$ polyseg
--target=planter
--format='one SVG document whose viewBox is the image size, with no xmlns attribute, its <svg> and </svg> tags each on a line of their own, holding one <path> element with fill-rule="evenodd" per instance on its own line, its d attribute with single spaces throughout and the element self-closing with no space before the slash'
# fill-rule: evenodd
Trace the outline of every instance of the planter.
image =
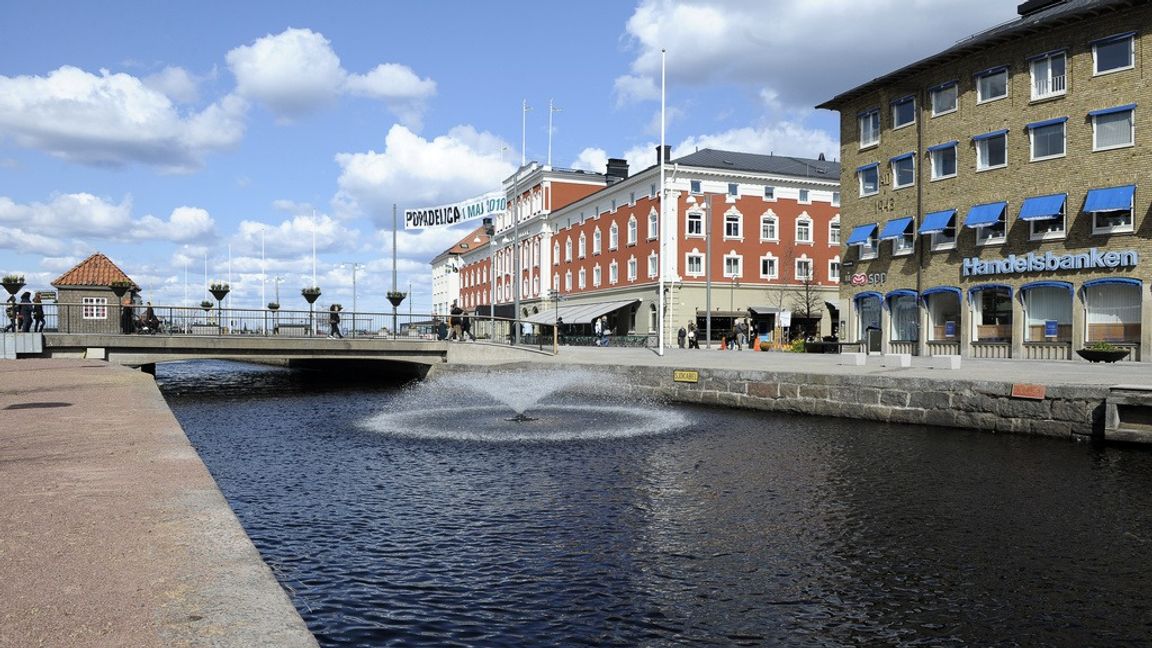
<svg viewBox="0 0 1152 648">
<path fill-rule="evenodd" d="M 2 282 L 4 289 L 11 295 L 14 295 L 26 284 L 22 281 L 12 281 L 10 280 Z"/>
<path fill-rule="evenodd" d="M 1107 350 L 1079 349 L 1075 352 L 1088 362 L 1095 363 L 1103 362 L 1110 363 L 1116 362 L 1126 357 L 1129 353 L 1129 349 Z"/>
<path fill-rule="evenodd" d="M 218 302 L 222 301 L 230 292 L 230 288 L 213 288 L 209 291 Z"/>
<path fill-rule="evenodd" d="M 274 311 L 279 310 L 280 306 L 277 302 L 272 302 L 267 304 L 267 308 L 270 310 Z"/>
<path fill-rule="evenodd" d="M 397 291 L 389 291 L 387 294 L 388 301 L 392 304 L 394 308 L 398 308 L 403 301 L 406 297 L 406 293 Z"/>
<path fill-rule="evenodd" d="M 319 297 L 321 294 L 320 288 L 306 288 L 301 291 L 301 294 L 310 305 L 314 303 Z"/>
<path fill-rule="evenodd" d="M 117 298 L 122 298 L 128 291 L 132 287 L 128 284 L 124 283 L 115 282 L 110 285 L 111 290 Z"/>
</svg>

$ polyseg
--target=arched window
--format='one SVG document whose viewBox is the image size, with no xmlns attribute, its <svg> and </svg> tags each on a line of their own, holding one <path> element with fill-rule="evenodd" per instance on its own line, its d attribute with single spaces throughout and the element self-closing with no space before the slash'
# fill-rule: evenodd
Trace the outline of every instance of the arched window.
<svg viewBox="0 0 1152 648">
<path fill-rule="evenodd" d="M 918 341 L 918 316 L 917 295 L 914 291 L 900 290 L 889 294 L 888 301 L 891 329 L 890 335 L 892 340 L 901 341 Z"/>
<path fill-rule="evenodd" d="M 596 227 L 593 232 L 592 254 L 596 255 L 601 253 L 602 241 L 602 237 L 600 228 Z"/>
<path fill-rule="evenodd" d="M 778 229 L 778 217 L 770 210 L 762 215 L 760 221 L 760 240 L 763 242 L 774 242 L 779 240 Z"/>
<path fill-rule="evenodd" d="M 806 213 L 802 213 L 797 219 L 795 225 L 795 239 L 797 243 L 803 243 L 810 244 L 813 242 L 812 219 Z"/>
<path fill-rule="evenodd" d="M 587 241 L 585 233 L 582 232 L 579 237 L 578 250 L 578 257 L 583 258 L 587 255 Z"/>
<path fill-rule="evenodd" d="M 970 289 L 970 300 L 974 308 L 973 329 L 973 341 L 986 342 L 1011 342 L 1012 332 L 1012 313 L 1011 290 L 1008 286 L 989 285 Z"/>
<path fill-rule="evenodd" d="M 1030 342 L 1071 342 L 1073 302 L 1073 292 L 1071 283 L 1048 281 L 1028 284 L 1020 287 L 1025 319 L 1024 340 Z"/>
<path fill-rule="evenodd" d="M 863 340 L 867 340 L 867 331 L 870 329 L 880 329 L 881 317 L 881 298 L 879 294 L 873 293 L 861 294 L 856 298 L 855 303 L 857 310 L 859 326 L 858 339 Z"/>
<path fill-rule="evenodd" d="M 565 239 L 565 262 L 572 262 L 572 242 L 570 238 Z"/>
<path fill-rule="evenodd" d="M 560 250 L 559 241 L 555 241 L 553 247 L 553 265 L 559 265 L 560 261 Z"/>
<path fill-rule="evenodd" d="M 610 227 L 609 234 L 609 249 L 613 250 L 617 249 L 619 244 L 618 242 L 619 236 L 618 227 L 617 223 L 613 222 Z"/>
<path fill-rule="evenodd" d="M 627 245 L 635 245 L 637 242 L 637 227 L 638 229 L 637 220 L 633 214 L 629 218 L 627 225 Z"/>
<path fill-rule="evenodd" d="M 1083 289 L 1086 315 L 1088 343 L 1100 341 L 1138 343 L 1141 336 L 1141 291 L 1142 285 L 1138 279 L 1113 278 L 1086 282 Z"/>
<path fill-rule="evenodd" d="M 597 263 L 593 268 L 593 287 L 599 287 L 602 281 L 602 277 L 601 266 Z"/>
<path fill-rule="evenodd" d="M 649 213 L 648 217 L 647 234 L 647 238 L 650 240 L 655 240 L 658 236 L 658 212 L 653 208 Z"/>
</svg>

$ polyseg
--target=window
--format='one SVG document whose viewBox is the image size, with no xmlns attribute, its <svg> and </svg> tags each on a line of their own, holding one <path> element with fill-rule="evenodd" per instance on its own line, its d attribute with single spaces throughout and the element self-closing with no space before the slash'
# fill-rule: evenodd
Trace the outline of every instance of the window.
<svg viewBox="0 0 1152 648">
<path fill-rule="evenodd" d="M 572 273 L 570 270 L 566 272 L 565 279 L 565 291 L 572 291 Z"/>
<path fill-rule="evenodd" d="M 879 244 L 878 235 L 878 231 L 875 228 L 863 243 L 859 245 L 859 258 L 863 260 L 874 259 L 877 257 Z"/>
<path fill-rule="evenodd" d="M 613 285 L 617 284 L 619 280 L 618 275 L 618 264 L 614 259 L 609 266 L 609 283 Z"/>
<path fill-rule="evenodd" d="M 891 159 L 893 187 L 896 189 L 911 186 L 915 183 L 915 159 L 913 153 L 908 153 Z"/>
<path fill-rule="evenodd" d="M 977 103 L 982 103 L 1006 97 L 1008 90 L 1008 69 L 1004 67 L 987 70 L 978 74 L 976 83 L 977 87 Z"/>
<path fill-rule="evenodd" d="M 1045 54 L 1031 61 L 1031 96 L 1033 100 L 1062 95 L 1066 94 L 1066 55 L 1064 51 L 1059 51 Z"/>
<path fill-rule="evenodd" d="M 627 245 L 634 245 L 637 243 L 638 231 L 638 227 L 637 220 L 633 214 L 629 219 L 627 225 Z"/>
<path fill-rule="evenodd" d="M 1130 33 L 1110 37 L 1093 43 L 1094 75 L 1098 75 L 1134 68 L 1134 34 Z"/>
<path fill-rule="evenodd" d="M 800 189 L 798 201 L 809 205 L 811 201 L 810 196 L 810 191 L 807 189 Z"/>
<path fill-rule="evenodd" d="M 738 183 L 728 183 L 727 195 L 735 197 L 739 196 L 739 190 Z"/>
<path fill-rule="evenodd" d="M 835 283 L 840 283 L 840 259 L 838 255 L 831 260 L 830 259 L 828 268 L 829 270 L 829 281 Z"/>
<path fill-rule="evenodd" d="M 560 246 L 557 240 L 553 245 L 553 265 L 558 265 L 560 262 Z"/>
<path fill-rule="evenodd" d="M 871 146 L 878 144 L 880 140 L 880 114 L 878 109 L 874 109 L 860 115 L 858 119 L 859 123 L 859 134 L 860 148 Z"/>
<path fill-rule="evenodd" d="M 629 197 L 629 203 L 630 205 L 634 205 L 636 201 L 636 195 L 635 191 L 631 191 Z"/>
<path fill-rule="evenodd" d="M 1142 286 L 1137 282 L 1128 281 L 1124 282 L 1087 282 L 1083 289 L 1087 329 L 1087 342 L 1107 341 L 1112 342 L 1139 342 L 1141 335 L 1141 299 Z"/>
<path fill-rule="evenodd" d="M 1073 298 L 1071 289 L 1061 286 L 1035 286 L 1023 291 L 1023 301 L 1025 321 L 1024 332 L 1025 341 L 1044 341 L 1067 342 L 1071 340 Z M 1049 322 L 1054 323 L 1053 329 L 1048 326 Z"/>
<path fill-rule="evenodd" d="M 960 295 L 959 291 L 939 289 L 934 292 L 925 292 L 924 299 L 927 306 L 929 325 L 929 339 L 935 341 L 955 340 L 959 336 L 958 324 L 960 320 Z"/>
<path fill-rule="evenodd" d="M 703 256 L 698 253 L 689 253 L 686 257 L 686 274 L 692 276 L 700 276 L 704 275 L 703 264 Z"/>
<path fill-rule="evenodd" d="M 976 137 L 977 171 L 980 171 L 1004 167 L 1007 165 L 1006 150 L 1006 131 L 999 131 Z"/>
<path fill-rule="evenodd" d="M 593 267 L 593 287 L 599 287 L 602 282 L 602 272 L 599 263 Z"/>
<path fill-rule="evenodd" d="M 1132 213 L 1130 209 L 1128 210 L 1100 211 L 1093 213 L 1093 234 L 1117 233 L 1122 232 L 1130 232 L 1133 230 L 1132 219 Z"/>
<path fill-rule="evenodd" d="M 583 258 L 587 255 L 587 241 L 585 233 L 582 232 L 579 237 L 578 248 L 578 257 Z"/>
<path fill-rule="evenodd" d="M 1134 202 L 1135 185 L 1124 186 L 1089 190 L 1083 210 L 1092 215 L 1092 234 L 1113 234 L 1133 231 L 1132 213 Z"/>
<path fill-rule="evenodd" d="M 775 186 L 764 186 L 764 198 L 767 200 L 775 200 Z"/>
<path fill-rule="evenodd" d="M 888 306 L 890 315 L 891 339 L 901 341 L 918 341 L 919 319 L 918 298 L 913 294 L 902 293 L 888 297 Z"/>
<path fill-rule="evenodd" d="M 554 293 L 558 293 L 560 290 L 560 278 L 559 274 L 554 274 L 552 277 L 552 289 Z"/>
<path fill-rule="evenodd" d="M 586 271 L 584 268 L 580 268 L 578 275 L 578 289 L 586 289 Z"/>
<path fill-rule="evenodd" d="M 1066 221 L 1064 208 L 1062 205 L 1059 215 L 1055 217 L 1035 220 L 1029 220 L 1030 240 L 1038 240 L 1059 239 L 1064 237 L 1066 228 Z"/>
<path fill-rule="evenodd" d="M 633 257 L 628 259 L 628 281 L 632 282 L 637 279 L 637 260 Z"/>
<path fill-rule="evenodd" d="M 647 238 L 650 240 L 655 240 L 658 236 L 658 213 L 654 209 L 649 212 L 647 230 Z"/>
<path fill-rule="evenodd" d="M 972 300 L 979 311 L 974 319 L 975 329 L 972 341 L 991 342 L 1005 342 L 1011 340 L 1012 316 L 1012 307 L 1010 291 L 1006 288 L 982 289 L 974 295 Z"/>
<path fill-rule="evenodd" d="M 840 192 L 835 190 L 832 194 L 831 206 L 840 206 Z"/>
<path fill-rule="evenodd" d="M 1093 151 L 1099 151 L 1125 147 L 1134 145 L 1134 104 L 1095 111 L 1089 113 L 1093 124 Z"/>
<path fill-rule="evenodd" d="M 602 236 L 600 228 L 596 227 L 593 231 L 592 248 L 592 254 L 597 255 L 601 253 L 602 245 Z"/>
<path fill-rule="evenodd" d="M 951 223 L 941 231 L 932 234 L 932 250 L 941 250 L 954 249 L 956 244 L 956 229 L 954 223 Z"/>
<path fill-rule="evenodd" d="M 813 279 L 812 270 L 812 264 L 811 260 L 805 257 L 801 257 L 795 261 L 795 277 L 797 281 L 810 281 Z"/>
<path fill-rule="evenodd" d="M 565 240 L 565 262 L 572 262 L 572 242 L 570 238 Z"/>
<path fill-rule="evenodd" d="M 876 195 L 879 191 L 878 163 L 865 166 L 860 167 L 857 172 L 860 188 L 860 196 Z"/>
<path fill-rule="evenodd" d="M 108 299 L 105 297 L 82 297 L 82 319 L 87 320 L 103 320 L 107 319 L 108 311 L 107 307 Z"/>
<path fill-rule="evenodd" d="M 761 226 L 760 241 L 778 241 L 778 218 L 770 212 L 761 216 Z"/>
<path fill-rule="evenodd" d="M 911 254 L 914 250 L 915 237 L 913 228 L 909 227 L 901 236 L 892 240 L 893 248 L 893 256 L 902 256 Z"/>
<path fill-rule="evenodd" d="M 742 238 L 741 217 L 739 213 L 729 212 L 724 215 L 724 239 L 737 239 Z"/>
<path fill-rule="evenodd" d="M 726 278 L 740 278 L 742 275 L 742 257 L 734 253 L 730 253 L 724 257 L 724 263 L 723 276 Z"/>
<path fill-rule="evenodd" d="M 1031 161 L 1036 161 L 1061 157 L 1065 156 L 1065 127 L 1066 117 L 1061 119 L 1051 120 L 1029 124 L 1028 128 L 1031 142 Z"/>
<path fill-rule="evenodd" d="M 937 116 L 953 112 L 957 110 L 957 92 L 958 86 L 956 82 L 950 82 L 930 90 L 930 95 L 932 115 Z"/>
<path fill-rule="evenodd" d="M 610 211 L 614 212 L 617 208 L 617 199 L 613 198 L 612 200 L 611 198 L 611 206 Z"/>
<path fill-rule="evenodd" d="M 795 241 L 798 243 L 805 243 L 810 244 L 813 242 L 812 235 L 812 219 L 803 214 L 796 219 L 795 228 Z"/>
<path fill-rule="evenodd" d="M 778 279 L 778 262 L 777 258 L 770 254 L 760 258 L 760 276 L 764 279 Z"/>
<path fill-rule="evenodd" d="M 653 251 L 648 257 L 647 261 L 648 271 L 648 278 L 654 278 L 658 276 L 658 255 Z"/>
<path fill-rule="evenodd" d="M 916 115 L 915 97 L 910 96 L 897 100 L 892 103 L 892 117 L 893 129 L 900 128 L 915 123 Z"/>
<path fill-rule="evenodd" d="M 700 180 L 690 180 L 690 194 L 695 195 L 699 195 L 702 193 Z"/>
<path fill-rule="evenodd" d="M 977 245 L 992 245 L 1004 243 L 1006 236 L 1006 227 L 1003 213 L 1001 213 L 998 220 L 988 225 L 982 226 L 976 228 L 976 241 Z"/>
<path fill-rule="evenodd" d="M 929 148 L 931 164 L 931 180 L 938 180 L 955 177 L 957 173 L 957 146 L 958 142 L 953 141 L 948 143 Z"/>
<path fill-rule="evenodd" d="M 829 244 L 833 246 L 840 246 L 840 221 L 838 216 L 829 223 Z"/>
<path fill-rule="evenodd" d="M 701 237 L 703 236 L 703 216 L 702 212 L 697 211 L 695 212 L 688 212 L 686 215 L 686 235 Z"/>
</svg>

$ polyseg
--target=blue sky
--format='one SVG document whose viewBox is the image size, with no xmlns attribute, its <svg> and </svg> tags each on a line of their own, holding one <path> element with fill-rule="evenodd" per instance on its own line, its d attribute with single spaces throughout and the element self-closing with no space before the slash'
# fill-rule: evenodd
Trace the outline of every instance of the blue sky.
<svg viewBox="0 0 1152 648">
<path fill-rule="evenodd" d="M 548 103 L 554 99 L 553 165 L 602 171 L 606 157 L 627 157 L 635 170 L 651 165 L 659 138 L 659 51 L 667 49 L 668 142 L 676 155 L 707 147 L 789 155 L 838 157 L 838 116 L 811 107 L 858 84 L 949 46 L 961 38 L 1014 17 L 1016 3 L 997 0 L 695 0 L 592 0 L 583 3 L 489 2 L 274 1 L 170 3 L 149 1 L 45 2 L 0 4 L 0 214 L 0 273 L 24 273 L 31 288 L 40 288 L 95 250 L 109 255 L 145 289 L 144 298 L 169 305 L 202 300 L 205 260 L 209 280 L 232 280 L 234 307 L 261 305 L 261 239 L 270 301 L 279 275 L 284 308 L 305 307 L 298 290 L 312 282 L 312 244 L 315 236 L 321 303 L 351 303 L 351 264 L 358 264 L 357 289 L 360 310 L 388 311 L 384 293 L 391 288 L 391 204 L 402 210 L 459 200 L 498 189 L 521 159 L 521 100 L 528 101 L 525 156 L 544 163 L 548 149 Z M 404 291 L 411 282 L 415 311 L 430 309 L 429 259 L 466 233 L 457 229 L 399 234 L 399 285 Z"/>
</svg>

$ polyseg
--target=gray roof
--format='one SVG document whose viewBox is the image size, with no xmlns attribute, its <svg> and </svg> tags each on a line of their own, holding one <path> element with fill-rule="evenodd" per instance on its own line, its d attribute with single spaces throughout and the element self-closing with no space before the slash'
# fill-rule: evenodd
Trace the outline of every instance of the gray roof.
<svg viewBox="0 0 1152 648">
<path fill-rule="evenodd" d="M 1057 27 L 1075 23 L 1087 18 L 1145 4 L 1148 0 L 1064 0 L 1041 10 L 996 26 L 962 40 L 945 50 L 849 90 L 817 106 L 822 109 L 836 110 L 839 105 L 881 86 L 891 84 L 924 71 L 930 68 L 1031 34 L 1044 32 Z"/>
<path fill-rule="evenodd" d="M 683 166 L 687 166 L 751 172 L 839 181 L 840 173 L 840 162 L 804 158 L 726 151 L 711 149 L 704 149 L 670 161 Z"/>
</svg>

